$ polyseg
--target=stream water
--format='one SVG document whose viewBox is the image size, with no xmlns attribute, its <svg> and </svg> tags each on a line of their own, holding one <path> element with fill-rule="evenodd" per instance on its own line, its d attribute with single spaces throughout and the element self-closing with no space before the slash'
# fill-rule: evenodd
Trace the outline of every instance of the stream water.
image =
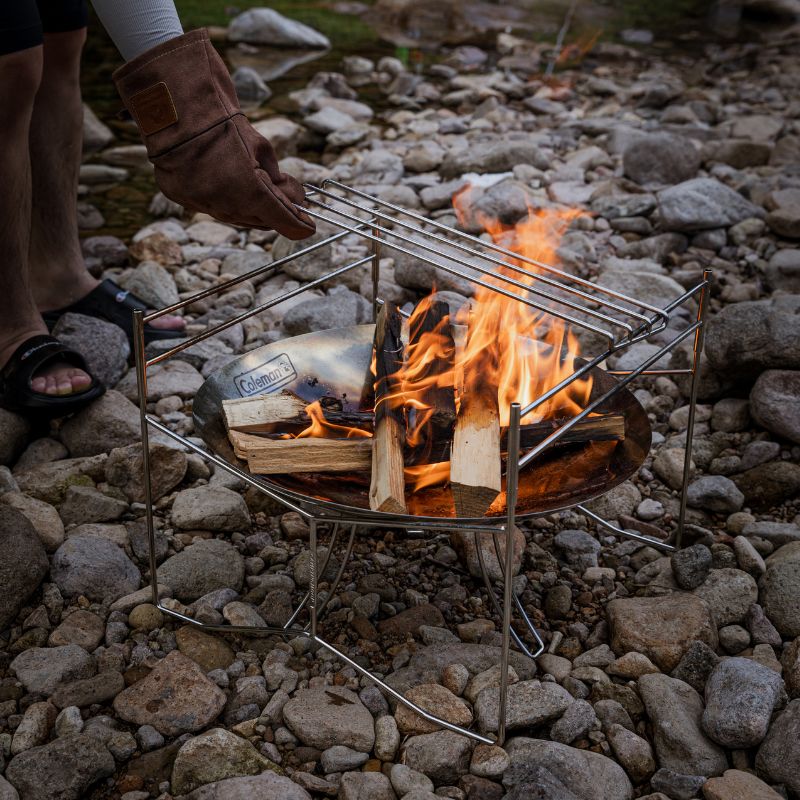
<svg viewBox="0 0 800 800">
<path fill-rule="evenodd" d="M 324 32 L 333 43 L 329 51 L 301 53 L 276 50 L 262 52 L 277 74 L 268 81 L 273 96 L 258 109 L 257 117 L 279 114 L 301 120 L 287 94 L 303 87 L 319 71 L 340 71 L 343 56 L 358 54 L 377 61 L 383 56 L 397 56 L 412 69 L 423 69 L 426 63 L 446 58 L 459 43 L 483 45 L 489 53 L 500 29 L 536 40 L 556 43 L 561 30 L 566 45 L 596 40 L 621 42 L 657 51 L 681 49 L 690 57 L 702 58 L 705 45 L 762 37 L 769 29 L 751 22 L 725 0 L 715 3 L 704 0 L 675 0 L 660 4 L 640 0 L 600 3 L 589 0 L 518 0 L 496 4 L 454 0 L 427 8 L 422 4 L 412 3 L 413 13 L 376 18 L 375 9 L 363 2 L 311 3 L 282 0 L 276 8 Z M 122 107 L 111 80 L 111 73 L 121 62 L 116 50 L 96 19 L 92 20 L 85 54 L 82 81 L 84 98 L 117 136 L 116 144 L 139 143 L 131 127 L 115 117 Z M 150 219 L 147 209 L 156 187 L 149 171 L 133 170 L 130 179 L 109 189 L 92 190 L 86 199 L 101 210 L 106 222 L 101 229 L 83 232 L 85 236 L 106 233 L 128 237 Z M 187 29 L 199 21 L 226 24 L 223 10 L 215 17 L 215 0 L 178 0 Z M 384 97 L 373 83 L 360 90 L 360 99 L 371 105 L 378 114 L 385 106 Z M 220 47 L 229 62 L 242 63 L 241 53 Z M 297 153 L 308 161 L 317 161 L 321 154 L 314 150 Z M 484 33 L 469 29 L 471 24 L 491 28 Z M 266 4 L 246 0 L 240 7 Z M 101 163 L 101 153 L 91 159 Z M 591 70 L 591 56 L 584 66 Z"/>
</svg>

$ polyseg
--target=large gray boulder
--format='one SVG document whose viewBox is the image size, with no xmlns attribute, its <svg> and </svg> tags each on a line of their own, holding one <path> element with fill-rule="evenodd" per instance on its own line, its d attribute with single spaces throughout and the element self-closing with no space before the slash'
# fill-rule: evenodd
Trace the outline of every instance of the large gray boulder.
<svg viewBox="0 0 800 800">
<path fill-rule="evenodd" d="M 270 8 L 259 7 L 250 9 L 236 16 L 231 22 L 228 29 L 228 37 L 230 41 L 266 45 L 272 47 L 317 48 L 328 49 L 331 45 L 329 39 L 319 32 L 304 24 L 288 18 Z"/>
<path fill-rule="evenodd" d="M 747 218 L 764 216 L 764 212 L 740 194 L 714 178 L 694 178 L 661 191 L 657 196 L 662 227 L 670 231 L 692 231 L 725 227 L 733 225 Z"/>
<path fill-rule="evenodd" d="M 800 370 L 767 370 L 759 376 L 750 394 L 750 407 L 753 418 L 762 426 L 778 436 L 800 445 Z"/>
<path fill-rule="evenodd" d="M 757 754 L 756 761 L 756 768 L 759 775 L 770 783 L 783 784 L 789 791 L 790 795 L 800 796 L 800 746 L 800 698 L 791 701 L 773 723 Z"/>
</svg>

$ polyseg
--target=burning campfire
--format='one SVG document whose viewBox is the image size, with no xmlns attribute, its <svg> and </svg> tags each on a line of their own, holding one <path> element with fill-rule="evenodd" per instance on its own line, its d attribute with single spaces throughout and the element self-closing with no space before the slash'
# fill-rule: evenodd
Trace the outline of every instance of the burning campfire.
<svg viewBox="0 0 800 800">
<path fill-rule="evenodd" d="M 376 323 L 371 373 L 372 395 L 355 411 L 347 411 L 339 398 L 327 397 L 310 404 L 288 393 L 224 401 L 223 406 L 230 439 L 238 456 L 247 460 L 250 471 L 256 474 L 299 473 L 370 473 L 370 508 L 398 514 L 408 513 L 407 498 L 432 487 L 450 487 L 457 517 L 481 517 L 501 495 L 505 440 L 511 402 L 528 405 L 571 375 L 579 352 L 577 339 L 562 320 L 518 301 L 531 281 L 529 264 L 510 259 L 497 271 L 520 282 L 515 293 L 495 277 L 488 277 L 468 306 L 452 320 L 448 304 L 436 299 L 436 292 L 418 302 L 406 323 L 395 306 L 384 302 Z M 561 236 L 579 211 L 531 210 L 526 218 L 512 227 L 487 218 L 480 221 L 495 242 L 527 259 L 553 264 Z M 523 419 L 521 446 L 529 449 L 586 406 L 592 390 L 592 377 L 572 381 Z M 579 446 L 588 442 L 618 440 L 624 438 L 624 420 L 620 414 L 591 415 L 569 431 L 560 444 Z M 471 214 L 469 189 L 453 198 L 458 215 Z"/>
</svg>

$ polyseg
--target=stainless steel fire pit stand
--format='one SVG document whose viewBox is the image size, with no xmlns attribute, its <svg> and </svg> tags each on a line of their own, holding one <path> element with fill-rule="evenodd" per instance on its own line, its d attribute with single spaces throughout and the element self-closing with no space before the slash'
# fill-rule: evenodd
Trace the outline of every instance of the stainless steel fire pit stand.
<svg viewBox="0 0 800 800">
<path fill-rule="evenodd" d="M 223 282 L 152 314 L 134 313 L 134 344 L 141 423 L 146 514 L 152 601 L 166 616 L 211 631 L 249 635 L 306 636 L 425 719 L 483 743 L 505 742 L 509 660 L 512 640 L 525 655 L 536 658 L 545 646 L 520 599 L 513 592 L 513 531 L 519 516 L 516 508 L 520 474 L 573 427 L 640 376 L 667 375 L 690 376 L 689 410 L 679 516 L 672 543 L 617 527 L 579 503 L 573 508 L 616 536 L 635 539 L 668 553 L 681 547 L 684 530 L 699 370 L 711 275 L 707 270 L 698 284 L 660 308 L 606 288 L 369 195 L 330 179 L 319 186 L 307 186 L 307 214 L 332 226 L 338 232 L 246 274 Z M 576 368 L 572 374 L 528 405 L 511 404 L 506 475 L 506 513 L 502 516 L 475 520 L 383 514 L 357 508 L 350 509 L 309 496 L 304 497 L 251 474 L 207 446 L 174 431 L 147 411 L 148 370 L 198 343 L 272 307 L 361 267 L 370 269 L 374 309 L 379 308 L 380 257 L 383 251 L 404 253 L 426 264 L 518 301 L 541 315 L 550 315 L 605 340 L 605 348 Z M 449 532 L 456 528 L 478 537 L 491 535 L 502 575 L 502 601 L 498 600 L 479 546 L 476 550 L 489 598 L 501 621 L 499 716 L 496 738 L 448 722 L 416 705 L 324 639 L 318 631 L 319 619 L 345 571 L 357 530 L 365 527 Z M 307 593 L 284 627 L 215 625 L 200 622 L 172 608 L 159 597 L 149 439 L 151 429 L 169 438 L 304 518 L 309 525 L 310 583 Z M 277 273 L 284 265 L 351 235 L 370 243 L 370 253 L 245 312 L 240 313 L 149 358 L 145 351 L 144 324 L 229 290 L 246 280 Z M 528 452 L 520 453 L 520 421 L 578 378 L 635 343 L 667 332 L 669 340 L 630 371 L 609 371 L 618 378 L 615 384 Z M 325 597 L 320 597 L 319 582 L 342 529 L 349 528 L 344 559 Z M 694 341 L 691 367 L 684 369 L 661 369 L 656 363 L 689 338 Z M 318 544 L 321 527 L 332 529 L 327 555 L 320 570 Z M 678 330 L 683 306 L 694 303 L 698 306 L 694 320 Z M 515 608 L 523 626 L 522 635 L 511 626 Z M 308 625 L 296 622 L 303 608 L 308 610 Z M 505 555 L 501 557 L 500 536 L 505 536 Z"/>
</svg>

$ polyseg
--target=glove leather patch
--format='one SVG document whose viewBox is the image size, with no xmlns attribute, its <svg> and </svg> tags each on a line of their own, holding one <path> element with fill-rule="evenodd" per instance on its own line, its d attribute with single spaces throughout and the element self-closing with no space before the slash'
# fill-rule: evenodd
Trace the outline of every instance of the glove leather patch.
<svg viewBox="0 0 800 800">
<path fill-rule="evenodd" d="M 160 82 L 133 95 L 129 101 L 129 108 L 143 135 L 152 135 L 178 122 L 178 117 L 170 91 L 164 82 Z"/>
</svg>

